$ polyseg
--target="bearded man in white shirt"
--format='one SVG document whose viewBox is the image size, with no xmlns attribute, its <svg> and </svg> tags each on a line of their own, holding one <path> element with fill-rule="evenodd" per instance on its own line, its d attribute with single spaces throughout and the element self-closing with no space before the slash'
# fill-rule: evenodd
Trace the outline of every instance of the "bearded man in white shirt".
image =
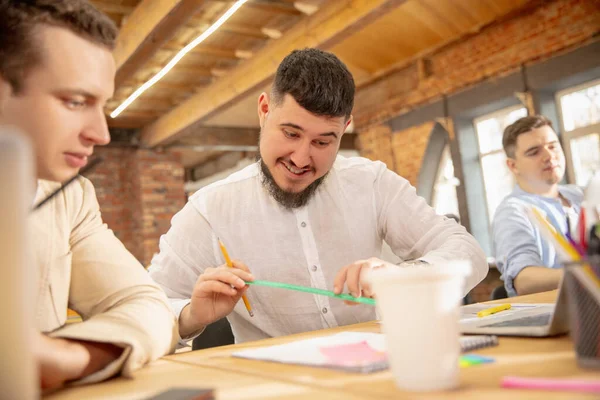
<svg viewBox="0 0 600 400">
<path fill-rule="evenodd" d="M 384 164 L 357 157 L 345 158 L 337 155 L 342 135 L 351 121 L 355 87 L 352 75 L 341 61 L 332 54 L 315 49 L 295 50 L 280 63 L 270 94 L 262 93 L 257 100 L 261 130 L 258 162 L 196 192 L 185 207 L 173 218 L 170 230 L 160 240 L 160 252 L 152 261 L 151 275 L 166 292 L 179 319 L 180 336 L 187 340 L 200 333 L 206 325 L 227 316 L 237 342 L 241 342 L 351 324 L 375 319 L 375 308 L 367 305 L 350 306 L 341 301 L 322 296 L 255 286 L 249 289 L 245 282 L 256 279 L 290 283 L 370 297 L 375 296 L 365 279 L 365 271 L 378 266 L 398 268 L 379 259 L 384 240 L 401 260 L 437 264 L 458 259 L 469 259 L 474 267 L 465 287 L 466 293 L 485 277 L 488 269 L 484 253 L 471 235 L 454 221 L 437 215 L 416 192 L 409 182 L 388 169 Z M 234 261 L 234 268 L 227 268 L 218 246 L 218 237 L 223 241 Z M 243 293 L 247 296 L 255 314 L 252 318 L 239 300 Z"/>
</svg>

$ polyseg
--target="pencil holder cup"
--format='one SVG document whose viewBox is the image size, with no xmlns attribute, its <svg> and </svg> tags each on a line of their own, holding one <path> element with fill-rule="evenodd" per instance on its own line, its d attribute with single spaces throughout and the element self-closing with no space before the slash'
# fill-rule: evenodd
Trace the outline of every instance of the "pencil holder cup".
<svg viewBox="0 0 600 400">
<path fill-rule="evenodd" d="M 565 270 L 565 276 L 569 309 L 569 322 L 571 335 L 574 345 L 578 362 L 581 367 L 594 368 L 600 368 L 600 257 L 590 259 L 588 263 L 581 263 L 567 266 Z"/>
</svg>

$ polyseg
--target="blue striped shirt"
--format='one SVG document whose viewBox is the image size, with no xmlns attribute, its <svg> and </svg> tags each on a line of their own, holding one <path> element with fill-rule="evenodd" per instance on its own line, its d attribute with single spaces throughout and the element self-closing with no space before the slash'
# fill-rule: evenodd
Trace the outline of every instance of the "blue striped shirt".
<svg viewBox="0 0 600 400">
<path fill-rule="evenodd" d="M 563 234 L 567 232 L 567 212 L 559 198 L 550 198 L 525 192 L 517 184 L 512 193 L 501 202 L 495 213 L 492 228 L 497 268 L 501 272 L 509 297 L 517 294 L 514 288 L 513 281 L 520 271 L 529 266 L 545 266 L 549 268 L 560 268 L 561 264 L 553 245 L 542 237 L 538 228 L 532 224 L 524 210 L 524 206 L 535 205 L 544 212 L 553 226 Z M 581 203 L 583 199 L 583 191 L 575 185 L 559 185 L 559 193 L 572 204 L 574 220 L 579 215 Z M 570 226 L 574 226 L 572 221 Z"/>
</svg>

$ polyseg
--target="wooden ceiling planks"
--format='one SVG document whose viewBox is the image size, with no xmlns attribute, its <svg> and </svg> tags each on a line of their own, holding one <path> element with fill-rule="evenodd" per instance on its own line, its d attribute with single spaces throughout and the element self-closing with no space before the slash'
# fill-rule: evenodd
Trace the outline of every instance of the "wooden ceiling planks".
<svg viewBox="0 0 600 400">
<path fill-rule="evenodd" d="M 364 7 L 378 0 L 250 0 L 213 35 L 189 53 L 173 70 L 146 92 L 117 118 L 108 120 L 111 126 L 145 128 L 146 144 L 154 145 L 164 142 L 173 132 L 156 140 L 149 140 L 157 129 L 163 133 L 174 128 L 170 125 L 156 125 L 157 119 L 162 120 L 171 114 L 188 116 L 195 113 L 195 117 L 186 121 L 181 127 L 201 121 L 203 125 L 255 128 L 259 122 L 256 113 L 256 98 L 260 92 L 269 88 L 269 79 L 282 56 L 291 48 L 317 45 L 338 55 L 348 66 L 360 87 L 413 61 L 444 45 L 474 32 L 525 4 L 529 0 L 389 0 L 390 6 L 376 16 L 365 14 L 338 35 L 331 21 L 340 21 L 349 8 Z M 151 0 L 154 4 L 179 3 L 194 1 L 196 6 L 182 22 L 181 16 L 167 23 L 171 30 L 157 38 L 152 38 L 155 27 L 141 41 L 153 39 L 155 44 L 146 60 L 133 68 L 130 76 L 118 83 L 115 99 L 108 104 L 107 111 L 111 111 L 168 62 L 184 46 L 196 37 L 213 22 L 232 4 L 233 0 Z M 146 0 L 91 0 L 95 5 L 110 16 L 123 30 Z M 312 40 L 306 41 L 287 37 L 303 27 Z M 180 115 L 178 110 L 187 105 L 196 105 Z M 308 28 L 309 20 L 321 18 L 318 24 Z M 325 15 L 323 9 L 337 8 L 337 12 Z M 320 8 L 312 17 L 300 11 L 309 9 L 313 12 Z M 181 139 L 193 134 L 193 130 L 187 130 Z M 124 58 L 125 62 L 133 58 L 129 55 Z M 168 11 L 160 21 L 168 17 Z"/>
<path fill-rule="evenodd" d="M 302 14 L 291 3 L 250 0 L 246 14 L 238 17 L 235 16 L 204 42 L 180 61 L 167 76 L 172 79 L 166 83 L 181 85 L 185 82 L 194 88 L 209 83 L 214 79 L 224 76 L 241 61 L 253 56 L 254 52 L 272 39 L 272 32 L 278 34 L 294 24 Z M 109 104 L 108 112 L 127 98 L 138 86 L 140 82 L 145 82 L 160 70 L 183 46 L 201 33 L 229 7 L 232 2 L 216 1 L 182 0 L 179 5 L 185 3 L 197 5 L 199 9 L 183 23 L 179 22 L 181 15 L 168 21 L 168 35 L 161 34 L 159 38 L 152 37 L 150 49 L 144 50 L 145 58 L 140 62 L 134 62 L 125 75 L 118 73 L 115 100 Z M 164 25 L 164 19 L 173 16 L 173 12 L 167 12 L 169 7 L 174 8 L 173 0 L 161 0 L 165 3 L 162 13 L 163 19 L 158 18 L 154 12 L 154 22 Z M 173 103 L 177 103 L 183 98 L 187 98 L 188 89 L 183 94 L 178 91 L 172 92 Z M 118 118 L 126 118 L 129 110 L 133 110 L 132 105 L 121 114 Z M 134 10 L 128 9 L 132 19 L 139 13 L 139 9 Z M 159 97 L 169 97 L 168 90 L 163 90 Z M 135 54 L 131 49 L 118 59 L 127 58 L 127 54 Z M 147 2 L 153 0 L 144 0 L 138 5 L 141 9 Z M 145 29 L 150 37 L 156 33 L 150 29 Z M 145 92 L 136 102 L 145 100 Z M 126 60 L 122 60 L 117 63 L 127 65 Z M 139 25 L 140 17 L 134 21 Z M 135 57 L 129 56 L 129 61 Z"/>
<path fill-rule="evenodd" d="M 343 42 L 329 49 L 346 62 L 368 71 L 372 74 L 355 80 L 359 86 L 366 84 L 370 79 L 380 76 L 382 72 L 386 73 L 395 66 L 418 57 L 427 52 L 477 30 L 511 11 L 515 8 L 515 0 L 410 0 L 395 10 L 381 17 L 377 22 L 366 27 Z M 524 5 L 528 0 L 516 0 L 518 5 Z"/>
<path fill-rule="evenodd" d="M 231 104 L 238 96 L 246 94 L 272 77 L 280 60 L 292 50 L 299 47 L 312 46 L 326 47 L 344 39 L 370 22 L 374 21 L 382 14 L 405 2 L 401 0 L 355 0 L 347 2 L 327 2 L 323 8 L 307 19 L 307 23 L 296 24 L 281 40 L 272 41 L 253 57 L 232 70 L 225 80 L 217 80 L 203 91 L 193 96 L 184 103 L 144 129 L 142 136 L 145 145 L 153 146 L 171 140 L 185 128 Z"/>
</svg>

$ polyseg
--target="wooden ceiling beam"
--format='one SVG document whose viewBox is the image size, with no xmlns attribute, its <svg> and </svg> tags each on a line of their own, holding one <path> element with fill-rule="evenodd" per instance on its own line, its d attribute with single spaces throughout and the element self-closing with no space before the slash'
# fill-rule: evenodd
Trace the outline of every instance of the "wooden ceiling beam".
<svg viewBox="0 0 600 400">
<path fill-rule="evenodd" d="M 259 129 L 247 128 L 211 127 L 197 127 L 186 132 L 186 136 L 175 142 L 170 147 L 190 147 L 188 148 L 207 146 L 236 146 L 240 147 L 247 146 L 258 146 Z"/>
<path fill-rule="evenodd" d="M 127 118 L 148 119 L 153 119 L 160 115 L 161 114 L 151 110 L 125 110 L 118 118 L 114 119 L 111 118 L 111 120 L 118 120 L 123 114 L 123 118 Z"/>
<path fill-rule="evenodd" d="M 300 16 L 304 14 L 292 4 L 286 3 L 277 3 L 270 1 L 264 1 L 254 0 L 246 4 L 248 7 L 260 11 L 268 12 L 277 14 L 281 14 L 293 16 Z"/>
<path fill-rule="evenodd" d="M 308 15 L 312 15 L 314 13 L 322 6 L 323 0 L 302 0 L 298 1 L 293 1 L 293 6 L 304 14 Z"/>
<path fill-rule="evenodd" d="M 240 24 L 230 23 L 228 22 L 224 24 L 219 28 L 222 32 L 224 32 L 260 39 L 269 39 L 270 37 L 259 28 L 257 28 Z"/>
<path fill-rule="evenodd" d="M 177 83 L 173 83 L 169 82 L 164 79 L 158 81 L 155 85 L 158 88 L 163 89 L 167 89 L 176 91 L 181 92 L 191 92 L 195 91 L 195 86 L 188 84 Z M 136 87 L 142 85 L 146 81 L 134 81 Z"/>
<path fill-rule="evenodd" d="M 269 43 L 258 52 L 253 58 L 241 63 L 231 71 L 226 79 L 219 79 L 206 87 L 144 129 L 142 139 L 144 145 L 151 147 L 174 140 L 184 129 L 202 121 L 231 104 L 236 100 L 264 85 L 271 80 L 281 60 L 295 49 L 306 47 L 329 48 L 346 38 L 383 15 L 403 4 L 407 0 L 347 0 L 328 2 L 317 12 L 294 26 L 280 39 Z"/>
<path fill-rule="evenodd" d="M 217 47 L 213 47 L 200 45 L 191 50 L 189 54 L 194 54 L 207 55 L 225 59 L 237 60 L 238 58 L 236 55 L 235 50 L 223 49 Z M 173 51 L 178 51 L 182 49 L 186 44 L 177 45 L 173 43 L 169 43 L 163 47 L 163 49 Z"/>
<path fill-rule="evenodd" d="M 304 14 L 294 5 L 290 3 L 286 3 L 276 2 L 272 0 L 252 0 L 245 3 L 244 7 L 250 8 L 255 10 L 277 14 L 281 14 L 293 16 L 300 16 Z M 228 3 L 231 1 L 229 0 L 213 0 L 217 2 Z"/>
<path fill-rule="evenodd" d="M 269 39 L 269 36 L 263 32 L 261 28 L 237 23 L 227 22 L 219 27 L 218 31 L 223 32 L 234 34 L 242 36 L 251 37 L 264 40 Z M 210 25 L 205 21 L 199 18 L 191 18 L 185 27 L 192 29 L 200 33 L 207 29 Z"/>
<path fill-rule="evenodd" d="M 115 87 L 119 87 L 137 71 L 146 64 L 161 47 L 174 37 L 175 33 L 199 10 L 206 0 L 142 0 L 131 14 L 121 29 L 113 54 L 116 62 L 117 70 L 115 81 Z"/>
<path fill-rule="evenodd" d="M 190 177 L 193 182 L 213 175 L 227 169 L 236 167 L 241 160 L 248 154 L 244 152 L 228 152 L 226 153 L 219 153 L 215 158 L 214 156 L 200 164 L 190 168 L 191 172 Z"/>
<path fill-rule="evenodd" d="M 210 68 L 179 64 L 174 67 L 172 71 L 176 73 L 186 74 L 189 75 L 193 75 L 197 77 L 212 77 L 213 75 Z"/>
<path fill-rule="evenodd" d="M 138 111 L 128 110 L 128 112 L 118 118 L 114 119 L 109 116 L 106 116 L 108 127 L 126 128 L 141 128 L 151 121 L 155 120 L 158 116 L 155 112 L 149 111 Z"/>
</svg>

